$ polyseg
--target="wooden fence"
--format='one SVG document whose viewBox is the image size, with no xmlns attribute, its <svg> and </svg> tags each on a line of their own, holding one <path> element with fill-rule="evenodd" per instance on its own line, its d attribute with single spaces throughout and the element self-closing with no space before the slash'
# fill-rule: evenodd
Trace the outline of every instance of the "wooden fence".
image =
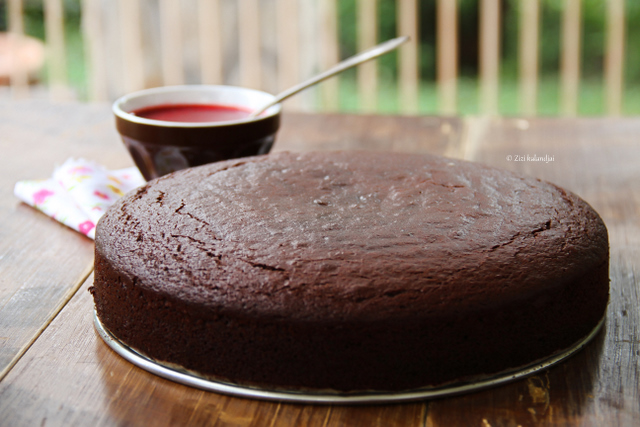
<svg viewBox="0 0 640 427">
<path fill-rule="evenodd" d="M 151 86 L 191 83 L 234 84 L 277 92 L 339 61 L 337 0 L 99 0 L 82 0 L 83 31 L 89 76 L 89 99 L 96 101 L 107 101 L 124 93 Z M 456 0 L 436 0 L 436 67 L 439 113 L 457 114 L 458 68 L 458 9 Z M 498 114 L 501 27 L 501 2 L 497 0 L 479 0 L 479 109 L 482 114 Z M 519 45 L 519 84 L 520 114 L 535 115 L 537 111 L 541 17 L 539 0 L 520 0 Z M 418 67 L 420 18 L 418 0 L 396 0 L 397 32 L 412 38 L 398 53 L 398 91 L 402 113 L 418 113 L 420 75 Z M 560 113 L 567 115 L 577 115 L 581 52 L 581 0 L 563 0 L 560 78 Z M 612 116 L 622 114 L 625 20 L 624 0 L 607 0 L 606 45 L 604 65 L 605 111 Z M 63 0 L 44 0 L 50 93 L 53 99 L 64 99 L 69 93 L 66 73 L 63 15 Z M 357 0 L 357 45 L 360 50 L 380 42 L 377 30 L 377 2 L 373 0 Z M 357 77 L 361 111 L 375 111 L 377 107 L 378 70 L 373 62 L 358 68 Z M 324 110 L 337 110 L 338 85 L 333 79 L 319 87 L 320 104 Z M 9 32 L 22 34 L 22 0 L 8 0 Z M 24 96 L 28 91 L 27 78 L 18 71 L 10 77 L 14 93 Z M 288 107 L 304 108 L 304 97 L 287 103 Z M 163 29 L 150 36 L 153 25 Z"/>
</svg>

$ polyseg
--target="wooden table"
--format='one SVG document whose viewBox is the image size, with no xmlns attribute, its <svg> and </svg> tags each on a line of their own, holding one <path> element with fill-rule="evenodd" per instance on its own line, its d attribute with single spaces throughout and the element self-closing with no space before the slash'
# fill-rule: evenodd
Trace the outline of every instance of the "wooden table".
<svg viewBox="0 0 640 427">
<path fill-rule="evenodd" d="M 108 348 L 97 335 L 92 324 L 92 300 L 86 288 L 92 283 L 93 242 L 14 199 L 11 188 L 17 180 L 49 177 L 54 166 L 71 156 L 94 159 L 113 169 L 132 165 L 115 131 L 108 105 L 54 105 L 33 101 L 0 105 L 0 426 L 80 426 L 95 425 L 336 426 L 417 426 L 640 425 L 640 119 L 561 119 L 453 118 L 286 114 L 276 150 L 347 149 L 391 150 L 441 154 L 478 161 L 548 179 L 581 195 L 602 215 L 610 233 L 611 255 L 611 297 L 605 328 L 587 348 L 564 363 L 539 374 L 508 385 L 457 397 L 403 404 L 375 406 L 319 406 L 259 401 L 225 396 L 188 387 L 159 378 L 128 363 Z M 550 162 L 527 161 L 527 156 L 553 156 Z"/>
</svg>

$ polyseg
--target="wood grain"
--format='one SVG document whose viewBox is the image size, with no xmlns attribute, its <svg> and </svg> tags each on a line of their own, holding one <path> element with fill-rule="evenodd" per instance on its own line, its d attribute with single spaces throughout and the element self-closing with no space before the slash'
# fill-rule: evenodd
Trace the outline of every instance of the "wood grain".
<svg viewBox="0 0 640 427">
<path fill-rule="evenodd" d="M 422 425 L 426 412 L 425 403 L 367 407 L 309 406 L 233 398 L 201 391 L 164 380 L 133 366 L 112 352 L 92 330 L 92 301 L 87 289 L 91 282 L 90 277 L 0 385 L 0 412 L 11 425 L 36 425 L 44 422 L 48 425 L 119 425 L 147 423 L 151 418 L 154 425 L 187 425 L 292 426 L 362 425 L 405 426 Z M 331 149 L 392 149 L 406 151 L 442 152 L 459 138 L 462 132 L 460 120 L 428 118 L 417 119 L 376 116 L 354 116 L 290 114 L 286 115 L 276 150 Z M 44 117 L 51 112 L 39 111 Z M 103 134 L 116 136 L 104 129 Z M 98 114 L 98 123 L 104 116 Z M 111 144 L 105 141 L 101 148 Z"/>
<path fill-rule="evenodd" d="M 472 154 L 473 160 L 548 180 L 580 195 L 600 213 L 609 231 L 611 254 L 610 274 L 611 282 L 610 300 L 605 328 L 590 346 L 566 362 L 539 375 L 502 387 L 474 394 L 432 402 L 429 407 L 429 422 L 433 425 L 589 425 L 610 425 L 627 426 L 640 424 L 640 339 L 640 280 L 638 261 L 640 257 L 640 225 L 638 221 L 640 210 L 640 147 L 634 134 L 640 130 L 640 119 L 558 119 L 540 118 L 531 120 L 515 119 L 494 119 L 482 124 L 476 136 L 480 142 Z M 545 162 L 525 160 L 534 156 L 553 156 L 553 161 Z M 515 156 L 524 156 L 525 161 L 515 161 Z"/>
<path fill-rule="evenodd" d="M 340 407 L 288 404 L 236 398 L 203 391 L 162 379 L 130 364 L 108 348 L 93 329 L 93 301 L 87 289 L 92 282 L 91 276 L 61 314 L 54 321 L 19 364 L 0 385 L 0 411 L 5 422 L 13 426 L 47 425 L 74 426 L 144 425 L 165 426 L 178 425 L 201 426 L 319 426 L 333 425 L 390 426 L 416 426 L 421 424 L 425 405 L 421 404 L 366 407 Z"/>
<path fill-rule="evenodd" d="M 335 406 L 288 404 L 236 398 L 194 389 L 159 378 L 131 365 L 108 348 L 92 329 L 92 299 L 87 290 L 93 278 L 88 279 L 0 383 L 0 424 L 15 426 L 207 425 L 222 426 L 450 426 L 454 425 L 507 426 L 567 425 L 572 426 L 628 426 L 640 424 L 640 330 L 640 214 L 640 147 L 637 143 L 640 119 L 447 119 L 428 117 L 411 117 L 286 114 L 275 150 L 360 149 L 445 153 L 548 179 L 582 196 L 600 212 L 610 232 L 611 256 L 611 299 L 605 327 L 589 346 L 562 364 L 531 377 L 503 386 L 463 396 L 406 404 L 369 406 Z M 0 176 L 3 192 L 23 166 L 29 175 L 69 152 L 98 157 L 112 167 L 130 163 L 113 131 L 107 106 L 58 106 L 48 109 L 39 104 L 14 104 L 16 109 L 0 108 L 0 131 L 9 132 L 12 143 L 1 146 L 15 161 L 3 161 Z M 9 227 L 0 229 L 11 237 L 0 239 L 0 256 L 14 250 L 10 264 L 1 259 L 0 281 L 26 268 L 34 278 L 41 272 L 70 288 L 79 275 L 73 275 L 62 251 L 54 254 L 28 243 L 34 236 L 18 239 L 26 233 L 25 217 L 39 214 L 22 204 L 15 213 L 9 193 L 0 198 L 0 212 L 9 219 Z M 29 226 L 63 241 L 65 250 L 86 254 L 92 243 L 41 216 L 29 219 Z M 25 151 L 14 144 L 27 140 L 40 154 L 26 160 L 19 157 Z M 552 162 L 513 161 L 515 155 L 553 156 Z M 21 324 L 0 311 L 0 326 Z M 49 296 L 46 304 L 40 300 L 38 313 L 46 311 L 52 304 Z M 38 127 L 27 120 L 28 111 L 38 116 Z M 45 267 L 47 258 L 65 266 Z M 60 245 L 49 238 L 47 245 Z"/>
<path fill-rule="evenodd" d="M 93 243 L 21 202 L 13 196 L 13 187 L 18 180 L 48 178 L 54 166 L 73 156 L 99 160 L 109 166 L 124 167 L 131 163 L 114 130 L 110 111 L 104 106 L 79 108 L 73 104 L 54 105 L 32 102 L 0 103 L 0 171 L 0 272 L 0 379 L 28 347 L 89 273 L 93 257 Z"/>
<path fill-rule="evenodd" d="M 463 134 L 463 122 L 460 118 L 414 117 L 403 117 L 376 115 L 307 114 L 289 114 L 284 116 L 282 126 L 274 147 L 275 151 L 383 150 L 442 154 L 458 146 Z"/>
</svg>

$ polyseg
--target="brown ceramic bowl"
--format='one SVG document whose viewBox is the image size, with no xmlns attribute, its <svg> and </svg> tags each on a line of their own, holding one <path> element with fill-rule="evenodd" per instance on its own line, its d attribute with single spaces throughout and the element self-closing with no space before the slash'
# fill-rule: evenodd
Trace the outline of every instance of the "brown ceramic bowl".
<svg viewBox="0 0 640 427">
<path fill-rule="evenodd" d="M 193 85 L 162 87 L 144 90 L 127 95 L 117 100 L 113 106 L 117 128 L 134 161 L 144 176 L 148 180 L 185 168 L 228 159 L 268 153 L 274 143 L 276 134 L 279 128 L 281 108 L 279 104 L 270 108 L 259 117 L 228 121 L 194 122 L 183 122 L 155 120 L 137 116 L 134 112 L 148 107 L 187 104 L 219 105 L 252 111 L 272 100 L 274 96 L 264 92 L 240 87 L 224 86 Z"/>
</svg>

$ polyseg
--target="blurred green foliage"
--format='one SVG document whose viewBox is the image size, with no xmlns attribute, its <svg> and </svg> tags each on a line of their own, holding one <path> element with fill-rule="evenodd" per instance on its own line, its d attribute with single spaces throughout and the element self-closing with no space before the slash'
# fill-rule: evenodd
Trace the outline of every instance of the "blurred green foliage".
<svg viewBox="0 0 640 427">
<path fill-rule="evenodd" d="M 582 53 L 583 57 L 582 70 L 584 77 L 601 77 L 606 37 L 606 0 L 582 0 Z M 561 34 L 561 23 L 564 1 L 560 0 L 541 0 L 540 56 L 541 74 L 556 74 L 559 70 Z M 458 0 L 459 19 L 460 65 L 461 74 L 468 76 L 476 75 L 478 59 L 478 0 Z M 435 77 L 435 56 L 436 0 L 420 0 L 419 4 L 420 10 L 420 71 L 423 79 L 432 81 Z M 502 0 L 502 61 L 503 74 L 517 76 L 517 61 L 520 0 Z M 625 0 L 626 60 L 625 75 L 628 82 L 636 84 L 640 83 L 640 2 L 636 0 Z M 356 53 L 356 0 L 339 0 L 340 30 L 339 35 L 342 57 Z M 396 37 L 396 19 L 395 0 L 377 0 L 379 21 L 378 32 L 380 40 Z M 389 55 L 379 60 L 382 75 L 395 76 L 395 56 Z"/>
<path fill-rule="evenodd" d="M 606 42 L 606 0 L 582 0 L 581 18 L 582 32 L 581 44 L 582 54 L 579 114 L 594 115 L 603 114 L 603 65 Z M 539 113 L 550 115 L 558 114 L 558 75 L 560 64 L 562 14 L 565 2 L 561 0 L 541 0 Z M 458 106 L 463 115 L 477 112 L 477 91 L 475 79 L 478 71 L 478 12 L 479 0 L 458 0 L 459 26 L 459 61 L 460 73 Z M 503 114 L 517 114 L 518 40 L 521 0 L 502 0 L 501 77 L 500 109 Z M 640 114 L 640 0 L 625 0 L 625 96 L 623 111 L 627 114 Z M 426 97 L 434 98 L 435 62 L 436 0 L 420 0 L 419 4 L 420 50 L 420 74 L 423 85 L 421 93 L 421 110 L 427 112 L 437 112 L 435 102 L 422 101 Z M 357 0 L 340 0 L 339 4 L 340 26 L 339 38 L 343 58 L 356 52 L 356 37 L 357 27 L 356 16 Z M 396 36 L 396 0 L 376 0 L 378 5 L 378 40 L 385 40 Z M 387 86 L 392 84 L 397 72 L 396 55 L 392 54 L 379 59 L 380 80 Z M 343 93 L 342 105 L 349 110 L 355 109 L 356 102 Z M 342 85 L 343 91 L 357 96 L 353 83 L 346 82 Z M 389 89 L 381 88 L 380 96 L 390 97 Z M 393 103 L 385 102 L 383 109 Z"/>
</svg>

